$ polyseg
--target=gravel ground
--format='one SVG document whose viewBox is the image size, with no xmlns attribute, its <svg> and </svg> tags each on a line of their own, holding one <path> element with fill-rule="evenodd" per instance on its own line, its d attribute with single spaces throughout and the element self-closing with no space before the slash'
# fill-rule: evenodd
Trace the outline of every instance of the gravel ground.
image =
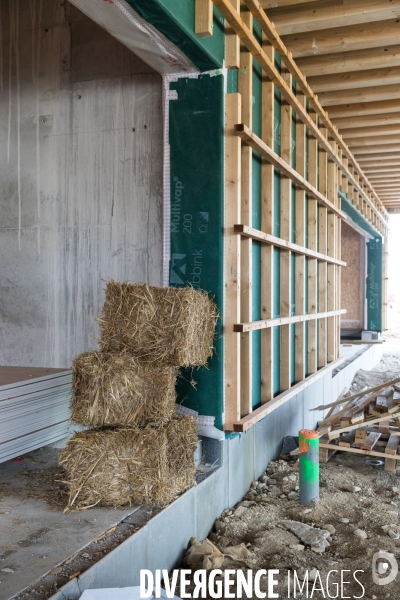
<svg viewBox="0 0 400 600">
<path fill-rule="evenodd" d="M 306 507 L 300 505 L 298 499 L 298 479 L 297 460 L 280 460 L 269 463 L 267 470 L 258 481 L 254 481 L 244 500 L 230 510 L 225 509 L 207 538 L 224 553 L 224 548 L 244 544 L 249 552 L 248 558 L 240 562 L 225 558 L 222 568 L 240 570 L 279 569 L 277 592 L 282 600 L 295 596 L 288 594 L 287 577 L 289 571 L 292 582 L 294 570 L 301 582 L 308 570 L 309 579 L 316 579 L 315 589 L 312 594 L 313 583 L 309 583 L 309 593 L 296 593 L 296 598 L 363 598 L 370 600 L 390 598 L 396 600 L 400 597 L 398 586 L 399 577 L 386 586 L 377 585 L 372 578 L 372 563 L 374 554 L 380 551 L 391 553 L 400 561 L 400 476 L 386 473 L 382 466 L 377 468 L 369 465 L 366 457 L 338 451 L 328 463 L 320 465 L 320 500 Z M 352 391 L 375 385 L 400 375 L 400 353 L 387 353 L 372 372 L 358 371 L 353 383 Z M 305 545 L 282 524 L 283 520 L 291 520 L 329 531 L 329 546 L 323 550 Z M 340 582 L 340 571 L 345 571 L 344 580 L 349 582 L 338 594 L 333 583 Z M 261 589 L 267 593 L 267 578 L 261 578 Z M 363 571 L 356 575 L 366 591 L 353 578 L 353 571 Z M 330 587 L 327 591 L 326 578 L 332 570 Z M 381 578 L 391 572 L 389 567 Z M 318 577 L 322 580 L 322 592 Z"/>
</svg>

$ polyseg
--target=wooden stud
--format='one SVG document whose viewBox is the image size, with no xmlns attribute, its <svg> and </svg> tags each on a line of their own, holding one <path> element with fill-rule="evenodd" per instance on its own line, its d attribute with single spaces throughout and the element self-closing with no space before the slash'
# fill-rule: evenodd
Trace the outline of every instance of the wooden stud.
<svg viewBox="0 0 400 600">
<path fill-rule="evenodd" d="M 195 32 L 198 37 L 205 37 L 213 35 L 213 4 L 212 0 L 196 0 L 195 9 Z"/>
<path fill-rule="evenodd" d="M 235 125 L 241 118 L 241 98 L 239 93 L 226 95 L 226 132 L 225 136 L 226 150 L 226 193 L 225 216 L 225 288 L 226 299 L 224 335 L 225 345 L 224 357 L 225 367 L 225 429 L 232 430 L 233 425 L 240 417 L 240 337 L 233 332 L 233 326 L 240 318 L 240 237 L 234 231 L 234 225 L 241 214 L 240 190 L 241 182 L 241 144 L 235 133 Z"/>
<path fill-rule="evenodd" d="M 327 310 L 332 311 L 336 310 L 336 297 L 337 291 L 336 266 L 333 264 L 328 264 L 327 279 Z M 327 359 L 330 363 L 337 358 L 337 335 L 335 317 L 330 317 L 327 323 Z M 334 214 L 330 213 L 327 217 L 328 234 L 327 235 L 328 253 L 331 257 L 336 258 L 337 250 L 337 245 L 336 218 Z M 332 203 L 336 203 L 336 198 L 338 193 L 337 188 L 337 166 L 332 162 L 328 160 L 327 183 L 328 189 L 327 191 L 328 197 Z"/>
<path fill-rule="evenodd" d="M 347 177 L 342 173 L 341 182 L 341 191 L 345 194 L 347 194 L 349 187 L 349 182 Z M 347 169 L 348 167 L 348 159 L 345 157 L 343 157 L 343 164 L 344 164 Z"/>
<path fill-rule="evenodd" d="M 263 319 L 273 319 L 274 248 L 272 245 L 263 244 L 261 248 L 261 313 Z M 274 166 L 263 157 L 262 168 L 261 225 L 263 232 L 273 235 L 274 230 Z M 262 366 L 261 383 L 261 403 L 264 404 L 274 397 L 273 363 L 274 350 L 273 345 L 273 329 L 266 329 L 261 331 L 261 362 Z M 273 148 L 274 142 L 274 84 L 264 78 L 262 84 L 262 140 L 268 147 Z M 263 35 L 263 49 L 270 61 L 274 61 L 274 49 Z"/>
<path fill-rule="evenodd" d="M 314 259 L 309 259 L 308 264 L 308 309 L 309 313 L 316 313 L 318 309 L 318 262 Z M 318 204 L 316 200 L 308 195 L 308 234 L 309 248 L 313 251 L 317 251 L 318 245 L 318 235 L 317 231 L 318 213 Z M 308 373 L 311 374 L 316 372 L 318 368 L 317 353 L 317 321 L 310 321 L 308 327 Z M 318 185 L 317 177 L 318 175 L 318 144 L 316 138 L 310 138 L 308 142 L 309 180 L 310 184 L 316 189 Z M 318 121 L 317 113 L 312 113 L 311 116 L 316 125 Z"/>
<path fill-rule="evenodd" d="M 225 30 L 225 64 L 226 68 L 240 68 L 240 38 L 235 32 L 229 24 L 227 24 Z M 236 11 L 239 13 L 240 9 L 240 0 L 228 0 Z"/>
<path fill-rule="evenodd" d="M 241 236 L 241 321 L 249 321 L 253 320 L 252 311 L 253 304 L 252 295 L 252 239 Z M 242 120 L 250 129 L 252 126 L 252 101 L 253 91 L 252 78 L 253 70 L 252 66 L 253 58 L 251 54 L 245 47 L 241 45 L 239 79 L 239 91 L 242 102 L 241 108 Z M 241 417 L 248 415 L 252 410 L 252 367 L 253 363 L 252 344 L 252 333 L 243 333 L 241 341 Z M 252 224 L 252 148 L 246 145 L 242 145 L 241 156 L 241 214 L 242 222 Z M 251 13 L 247 12 L 242 15 L 244 23 L 251 29 L 253 20 Z"/>
<path fill-rule="evenodd" d="M 306 260 L 305 256 L 297 255 L 295 259 L 295 308 L 296 314 L 305 314 L 305 290 Z M 306 374 L 305 353 L 305 324 L 301 322 L 295 325 L 295 381 L 298 382 L 304 379 Z M 306 212 L 306 191 L 296 188 L 296 195 L 295 219 L 296 225 L 296 244 L 305 246 L 306 230 L 305 224 Z M 302 121 L 296 121 L 296 170 L 302 177 L 306 177 L 306 128 Z M 304 95 L 300 95 L 298 99 L 305 110 L 306 108 L 306 99 Z"/>
<path fill-rule="evenodd" d="M 322 319 L 318 321 L 318 368 L 324 367 L 327 363 L 327 328 L 326 319 Z M 327 312 L 327 263 L 319 263 L 318 309 L 319 312 Z M 328 241 L 327 237 L 328 233 L 327 210 L 324 206 L 319 206 L 319 227 L 318 231 L 319 251 L 325 254 L 328 254 Z M 328 157 L 326 152 L 320 148 L 319 151 L 319 190 L 324 196 L 328 196 Z M 322 127 L 321 131 L 324 136 L 327 136 L 327 129 Z"/>
<path fill-rule="evenodd" d="M 291 289 L 291 282 L 293 276 L 291 262 L 291 251 L 281 250 L 280 259 L 280 313 L 281 317 L 290 317 L 292 304 Z M 291 388 L 291 369 L 292 363 L 291 340 L 291 330 L 290 325 L 282 325 L 280 329 L 280 390 L 283 391 Z M 292 181 L 281 173 L 280 216 L 280 221 L 281 237 L 287 240 L 291 240 L 292 212 Z M 292 159 L 292 109 L 290 105 L 283 100 L 281 107 L 281 157 L 287 164 L 291 165 Z M 283 75 L 287 86 L 291 89 L 292 83 L 292 77 L 287 71 Z"/>
</svg>

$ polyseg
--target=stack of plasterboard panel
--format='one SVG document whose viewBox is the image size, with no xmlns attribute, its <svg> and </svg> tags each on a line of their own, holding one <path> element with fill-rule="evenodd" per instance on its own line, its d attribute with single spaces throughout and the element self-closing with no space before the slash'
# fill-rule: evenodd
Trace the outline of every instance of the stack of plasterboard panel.
<svg viewBox="0 0 400 600">
<path fill-rule="evenodd" d="M 71 371 L 63 369 L 29 368 L 24 367 L 0 367 L 0 463 L 38 448 L 68 437 L 69 429 L 71 382 Z"/>
</svg>

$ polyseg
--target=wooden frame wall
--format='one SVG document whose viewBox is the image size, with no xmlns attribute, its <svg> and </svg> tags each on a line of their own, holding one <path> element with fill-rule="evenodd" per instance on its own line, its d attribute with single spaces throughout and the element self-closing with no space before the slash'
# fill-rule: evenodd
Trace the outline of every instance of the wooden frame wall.
<svg viewBox="0 0 400 600">
<path fill-rule="evenodd" d="M 340 260 L 341 220 L 346 218 L 340 207 L 338 184 L 348 190 L 359 210 L 377 232 L 385 233 L 387 225 L 387 213 L 346 145 L 322 108 L 260 6 L 257 0 L 243 0 L 240 13 L 237 0 L 212 0 L 226 19 L 229 35 L 227 39 L 227 66 L 239 66 L 239 93 L 229 93 L 226 98 L 226 266 L 225 366 L 226 389 L 225 430 L 243 431 L 280 405 L 306 384 L 335 366 L 339 358 L 340 334 L 340 315 L 347 311 L 340 309 L 340 268 L 346 264 Z M 254 58 L 260 66 L 263 74 L 261 138 L 252 129 L 252 65 Z M 252 222 L 252 159 L 254 154 L 262 158 L 261 230 L 254 228 Z M 252 250 L 254 241 L 261 243 L 261 320 L 252 320 L 253 285 Z M 281 124 L 280 155 L 274 151 L 274 91 L 279 90 L 281 98 Z M 277 170 L 280 175 L 280 236 L 274 235 L 274 200 Z M 255 356 L 251 333 L 261 330 L 261 356 Z M 262 363 L 261 382 L 252 381 L 253 361 Z M 275 314 L 273 291 L 278 284 L 280 288 L 279 318 Z M 280 251 L 280 280 L 274 272 L 274 248 Z M 261 408 L 253 407 L 254 389 L 261 385 Z M 263 31 L 263 43 L 259 44 L 253 32 L 253 19 Z M 296 148 L 294 153 L 292 141 L 292 114 L 296 120 Z M 279 353 L 273 334 L 275 326 L 280 330 Z M 274 370 L 279 362 L 279 390 L 274 383 Z M 241 41 L 239 57 L 231 32 Z M 281 72 L 275 66 L 275 54 L 281 57 Z M 292 210 L 296 214 L 293 228 Z"/>
</svg>

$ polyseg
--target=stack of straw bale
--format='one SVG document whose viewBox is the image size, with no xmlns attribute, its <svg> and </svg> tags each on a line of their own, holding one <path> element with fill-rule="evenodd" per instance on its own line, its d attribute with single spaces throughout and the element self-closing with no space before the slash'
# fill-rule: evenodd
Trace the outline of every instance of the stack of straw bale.
<svg viewBox="0 0 400 600">
<path fill-rule="evenodd" d="M 206 293 L 191 289 L 161 288 L 111 281 L 107 284 L 106 300 L 100 321 L 101 337 L 101 350 L 80 354 L 73 362 L 73 391 L 71 404 L 72 422 L 91 428 L 74 435 L 61 453 L 60 463 L 64 468 L 69 489 L 69 501 L 66 510 L 91 508 L 98 505 L 151 504 L 165 505 L 195 483 L 194 451 L 197 441 L 196 421 L 190 417 L 178 417 L 175 412 L 175 387 L 180 366 L 204 366 L 212 354 L 217 309 Z"/>
<path fill-rule="evenodd" d="M 144 429 L 132 428 L 112 428 L 95 429 L 78 433 L 67 443 L 67 448 L 61 452 L 60 463 L 68 474 L 68 482 L 70 488 L 68 510 L 74 509 L 83 510 L 99 505 L 109 505 L 117 507 L 128 504 L 151 504 L 164 505 L 170 502 L 194 483 L 195 471 L 193 455 L 197 440 L 197 430 L 195 421 L 190 417 L 176 417 L 159 429 L 148 427 Z"/>
<path fill-rule="evenodd" d="M 146 362 L 158 362 L 165 365 L 186 367 L 206 365 L 208 358 L 212 355 L 216 320 L 218 315 L 216 306 L 206 293 L 192 288 L 164 288 L 128 283 L 119 284 L 111 280 L 107 285 L 105 302 L 102 315 L 99 319 L 101 334 L 101 346 L 103 351 L 116 352 L 127 350 L 135 357 Z"/>
</svg>

